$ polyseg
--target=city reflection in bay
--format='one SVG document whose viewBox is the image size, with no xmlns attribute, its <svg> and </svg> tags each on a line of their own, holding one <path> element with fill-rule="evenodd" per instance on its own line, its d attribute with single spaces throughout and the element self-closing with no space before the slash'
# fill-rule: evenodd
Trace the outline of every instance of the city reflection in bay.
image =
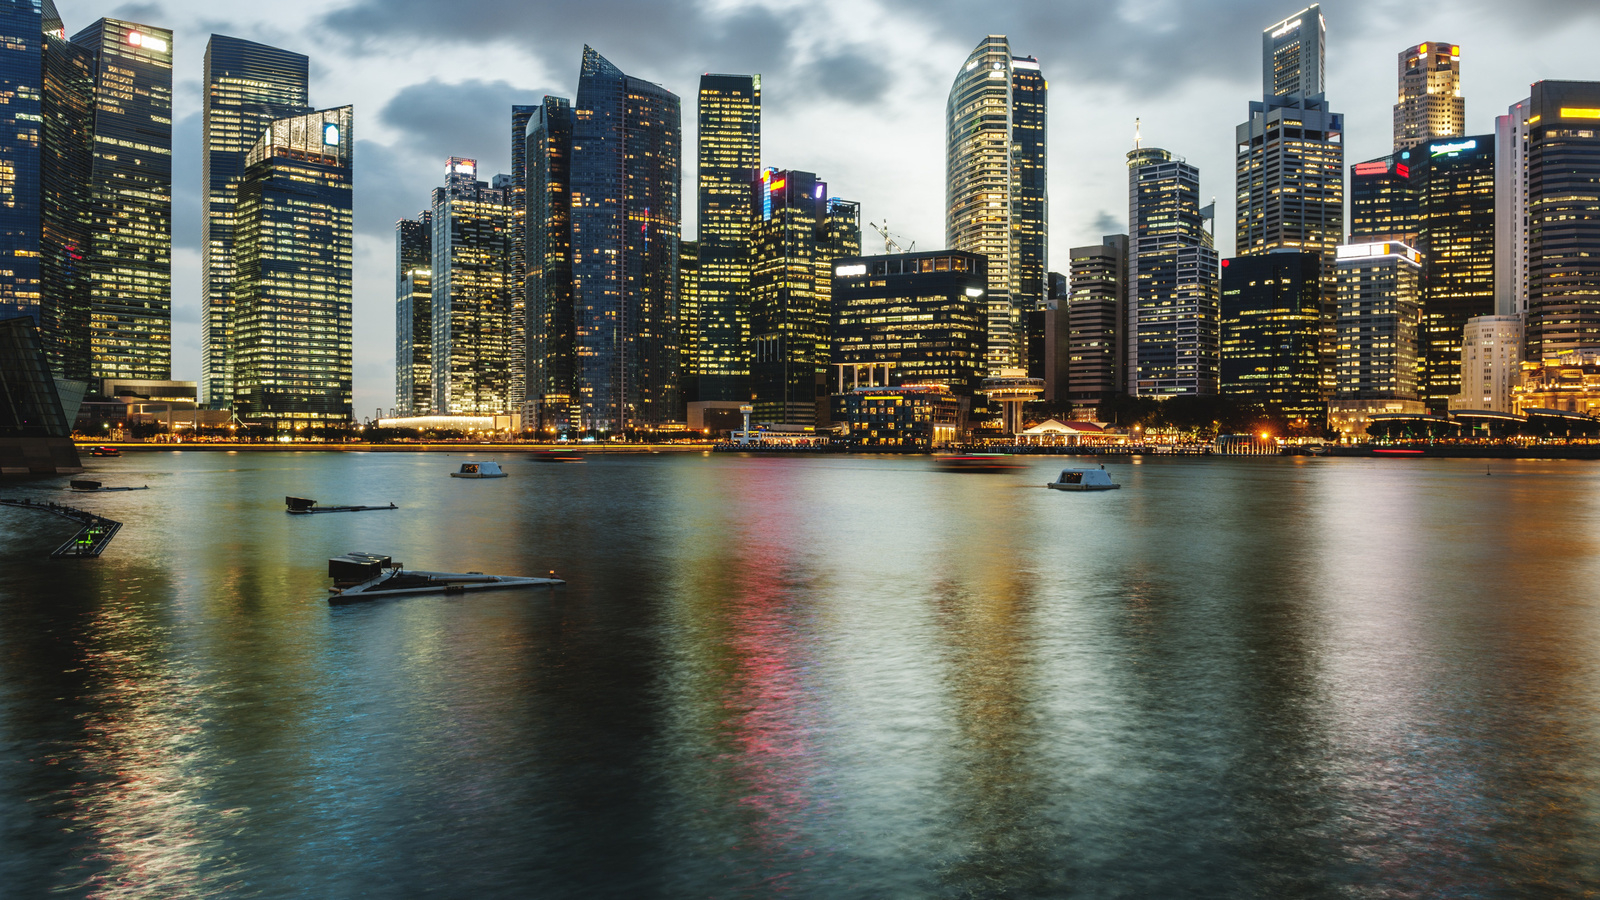
<svg viewBox="0 0 1600 900">
<path fill-rule="evenodd" d="M 721 896 L 1092 896 L 1575 893 L 1597 881 L 1599 576 L 1600 478 L 1582 463 L 1500 462 L 1492 478 L 1471 462 L 1256 459 L 1169 460 L 1114 464 L 1125 490 L 1097 496 L 1045 492 L 1049 459 L 1011 477 L 934 473 L 922 458 L 607 456 L 573 467 L 502 457 L 511 478 L 480 483 L 447 478 L 458 461 L 441 454 L 238 454 L 134 454 L 104 466 L 153 489 L 85 499 L 128 525 L 98 562 L 45 562 L 62 526 L 7 510 L 0 524 L 0 886 L 19 896 L 478 894 Z M 388 553 L 414 567 L 563 576 L 566 589 L 327 607 L 325 559 L 351 549 Z M 283 495 L 401 505 L 395 512 L 289 518 Z M 22 482 L 9 494 L 56 497 L 53 482 Z"/>
</svg>

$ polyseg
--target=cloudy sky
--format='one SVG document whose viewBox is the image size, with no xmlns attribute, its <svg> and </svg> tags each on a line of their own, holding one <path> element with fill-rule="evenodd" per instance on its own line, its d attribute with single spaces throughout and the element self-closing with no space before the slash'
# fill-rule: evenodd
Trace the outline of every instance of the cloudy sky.
<svg viewBox="0 0 1600 900">
<path fill-rule="evenodd" d="M 393 403 L 393 222 L 423 209 L 449 155 L 475 157 L 484 175 L 507 170 L 510 156 L 509 107 L 551 94 L 574 97 L 582 45 L 589 43 L 626 72 L 663 84 L 684 99 L 684 236 L 693 237 L 694 95 L 702 72 L 763 74 L 763 164 L 816 171 L 840 197 L 861 201 L 864 220 L 883 222 L 924 249 L 943 245 L 944 102 L 965 55 L 988 33 L 1007 34 L 1015 54 L 1037 56 L 1050 83 L 1050 268 L 1061 271 L 1070 248 L 1126 228 L 1125 154 L 1138 116 L 1146 144 L 1167 148 L 1201 167 L 1203 194 L 1218 197 L 1219 249 L 1232 253 L 1232 131 L 1260 90 L 1260 29 L 1300 8 L 1293 0 L 1096 0 L 574 0 L 274 0 L 267 2 L 180 0 L 95 7 L 78 0 L 56 0 L 70 34 L 102 14 L 175 29 L 174 378 L 199 378 L 199 238 L 202 57 L 209 34 L 221 33 L 272 44 L 311 56 L 312 102 L 319 107 L 355 104 L 356 127 L 355 407 L 358 418 Z M 1493 120 L 1540 78 L 1600 81 L 1600 4 L 1592 0 L 1459 0 L 1430 4 L 1389 0 L 1330 0 L 1322 5 L 1328 24 L 1328 94 L 1334 109 L 1347 115 L 1347 160 L 1358 161 L 1389 152 L 1398 51 L 1423 40 L 1460 43 L 1469 133 L 1493 132 Z"/>
</svg>

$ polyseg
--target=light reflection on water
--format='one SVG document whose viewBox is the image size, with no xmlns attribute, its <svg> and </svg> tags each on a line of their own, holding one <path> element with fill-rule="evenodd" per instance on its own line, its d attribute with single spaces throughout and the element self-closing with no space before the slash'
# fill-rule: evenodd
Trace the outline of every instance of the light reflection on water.
<svg viewBox="0 0 1600 900">
<path fill-rule="evenodd" d="M 0 509 L 0 894 L 112 897 L 345 895 L 752 896 L 1574 896 L 1600 882 L 1598 799 L 1600 474 L 1584 463 L 1467 462 L 1258 459 L 1155 460 L 1111 465 L 1124 491 L 1072 496 L 1041 490 L 1056 462 L 1037 459 L 1023 476 L 937 474 L 921 458 L 618 456 L 565 466 L 504 457 L 510 479 L 476 482 L 445 477 L 460 460 L 433 454 L 231 454 L 186 452 L 97 461 L 106 480 L 152 491 L 73 498 L 128 524 L 101 561 L 44 562 L 69 526 Z M 413 566 L 538 575 L 552 568 L 571 582 L 563 591 L 326 607 L 325 558 L 355 548 L 390 553 Z M 349 503 L 399 502 L 397 511 L 292 518 L 281 513 L 285 493 Z M 62 499 L 54 481 L 7 483 L 0 494 Z"/>
</svg>

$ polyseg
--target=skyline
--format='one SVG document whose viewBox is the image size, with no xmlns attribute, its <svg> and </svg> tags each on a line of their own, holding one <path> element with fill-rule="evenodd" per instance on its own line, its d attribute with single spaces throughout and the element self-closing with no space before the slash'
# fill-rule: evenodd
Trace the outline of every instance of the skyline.
<svg viewBox="0 0 1600 900">
<path fill-rule="evenodd" d="M 573 97 L 583 42 L 689 101 L 703 72 L 747 72 L 763 76 L 763 164 L 828 172 L 831 189 L 862 202 L 862 220 L 883 221 L 919 249 L 939 249 L 943 218 L 943 112 L 952 72 L 984 33 L 1007 33 L 1017 54 L 1037 56 L 1051 85 L 1049 270 L 1065 272 L 1067 250 L 1126 229 L 1124 157 L 1138 116 L 1147 146 L 1162 146 L 1201 168 L 1201 198 L 1218 197 L 1217 222 L 1231 224 L 1232 130 L 1244 105 L 1259 92 L 1258 33 L 1299 5 L 1256 2 L 1164 10 L 1142 5 L 1102 19 L 1085 19 L 1075 6 L 1026 6 L 981 15 L 958 9 L 885 22 L 896 4 L 776 12 L 748 6 L 712 15 L 685 3 L 619 15 L 626 3 L 560 13 L 478 2 L 429 25 L 434 9 L 418 3 L 388 4 L 382 21 L 373 20 L 376 3 L 359 3 L 324 13 L 309 4 L 287 4 L 252 20 L 248 11 L 226 21 L 182 14 L 192 4 L 133 4 L 109 9 L 63 8 L 69 30 L 103 14 L 175 28 L 174 378 L 193 380 L 199 376 L 200 59 L 211 32 L 264 42 L 311 56 L 311 93 L 353 103 L 366 122 L 356 155 L 356 416 L 393 404 L 393 222 L 422 210 L 448 155 L 473 156 L 486 174 L 509 171 L 508 107 L 550 94 Z M 1419 17 L 1382 3 L 1334 1 L 1323 6 L 1328 22 L 1328 96 L 1347 120 L 1347 163 L 1384 154 L 1391 144 L 1396 54 L 1421 39 L 1438 38 L 1460 43 L 1468 133 L 1481 133 L 1538 78 L 1594 79 L 1599 73 L 1563 63 L 1600 34 L 1600 11 L 1579 3 L 1549 2 L 1511 13 L 1478 2 Z M 525 46 L 502 36 L 543 17 L 544 25 Z M 685 108 L 684 147 L 694 147 L 695 116 Z M 684 237 L 696 236 L 693 208 L 684 209 Z M 1219 253 L 1231 255 L 1231 227 L 1218 234 Z M 1539 33 L 1552 20 L 1568 26 L 1560 35 Z M 816 36 L 833 33 L 851 35 L 831 44 Z"/>
</svg>

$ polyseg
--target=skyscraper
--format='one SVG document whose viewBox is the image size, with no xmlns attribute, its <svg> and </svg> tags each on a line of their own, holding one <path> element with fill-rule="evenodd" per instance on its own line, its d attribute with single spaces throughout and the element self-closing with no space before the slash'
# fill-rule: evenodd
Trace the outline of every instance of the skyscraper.
<svg viewBox="0 0 1600 900">
<path fill-rule="evenodd" d="M 1248 121 L 1236 127 L 1236 253 L 1244 257 L 1282 249 L 1316 252 L 1322 262 L 1321 382 L 1324 395 L 1331 389 L 1335 249 L 1342 242 L 1344 227 L 1344 168 L 1343 115 L 1332 112 L 1324 94 L 1326 27 L 1319 5 L 1315 4 L 1263 29 L 1263 100 L 1250 102 Z"/>
<path fill-rule="evenodd" d="M 1205 229 L 1199 203 L 1199 169 L 1161 149 L 1143 148 L 1128 153 L 1130 206 L 1129 213 L 1127 365 L 1129 395 L 1162 397 L 1177 395 L 1216 394 L 1218 384 L 1219 321 L 1218 306 L 1218 260 L 1211 233 Z"/>
<path fill-rule="evenodd" d="M 502 192 L 477 179 L 476 160 L 454 157 L 447 161 L 445 185 L 433 191 L 431 215 L 432 367 L 433 411 L 439 414 L 481 416 L 512 412 L 512 355 L 525 353 L 523 345 L 514 342 L 510 209 Z"/>
<path fill-rule="evenodd" d="M 0 107 L 0 201 L 0 319 L 29 314 L 42 327 L 40 249 L 42 237 L 40 194 L 41 114 L 44 26 L 39 0 L 0 0 L 0 30 L 5 35 L 6 49 L 0 57 L 0 93 L 7 99 Z M 41 336 L 47 349 L 50 341 L 48 334 Z"/>
<path fill-rule="evenodd" d="M 1417 162 L 1414 151 L 1402 150 L 1386 156 L 1352 165 L 1350 178 L 1351 218 L 1350 230 L 1352 242 L 1368 242 L 1380 240 L 1395 240 L 1410 244 L 1416 241 L 1421 224 L 1417 193 L 1412 177 Z"/>
<path fill-rule="evenodd" d="M 1321 260 L 1319 254 L 1302 251 L 1279 251 L 1274 253 L 1223 260 L 1221 275 L 1221 392 L 1261 405 L 1272 412 L 1320 426 L 1326 419 L 1323 389 L 1322 344 Z"/>
<path fill-rule="evenodd" d="M 861 246 L 858 204 L 827 197 L 827 185 L 808 172 L 767 169 L 751 184 L 752 205 L 759 210 L 752 232 L 751 316 L 751 365 L 755 414 L 760 422 L 819 425 L 819 378 L 827 373 L 832 312 L 831 297 L 835 259 L 860 256 Z"/>
<path fill-rule="evenodd" d="M 1412 174 L 1417 186 L 1420 230 L 1415 248 L 1423 255 L 1424 274 L 1420 391 L 1422 400 L 1436 413 L 1443 413 L 1462 388 L 1460 371 L 1464 330 L 1470 319 L 1495 313 L 1495 136 L 1487 134 L 1421 143 L 1410 151 L 1419 161 Z"/>
<path fill-rule="evenodd" d="M 90 282 L 89 313 L 91 376 L 167 380 L 171 370 L 171 267 L 172 31 L 104 17 L 72 37 L 71 41 L 95 55 L 94 147 L 89 184 L 90 226 L 86 267 Z"/>
<path fill-rule="evenodd" d="M 94 148 L 94 54 L 60 36 L 60 22 L 46 23 L 39 178 L 42 237 L 40 252 L 42 335 L 52 370 L 62 377 L 82 381 L 91 378 L 90 320 L 91 286 L 88 259 L 90 243 L 90 184 Z"/>
<path fill-rule="evenodd" d="M 1092 407 L 1125 390 L 1127 378 L 1123 329 L 1127 316 L 1128 235 L 1106 235 L 1100 244 L 1071 249 L 1069 298 L 1058 314 L 1066 314 L 1068 334 L 1068 363 L 1066 396 L 1075 406 Z"/>
<path fill-rule="evenodd" d="M 1465 102 L 1460 89 L 1460 47 L 1446 42 L 1426 42 L 1401 51 L 1398 61 L 1398 100 L 1394 107 L 1394 150 L 1400 151 L 1443 138 L 1461 136 L 1465 130 Z"/>
<path fill-rule="evenodd" d="M 575 327 L 572 274 L 571 170 L 573 127 L 573 112 L 569 100 L 546 95 L 529 123 L 527 134 L 527 265 L 527 401 L 534 405 L 537 427 L 563 433 L 575 422 L 576 370 Z"/>
<path fill-rule="evenodd" d="M 678 288 L 680 371 L 680 385 L 691 385 L 699 374 L 698 352 L 700 348 L 700 313 L 698 241 L 681 241 L 678 256 L 678 267 L 679 277 Z"/>
<path fill-rule="evenodd" d="M 749 400 L 750 304 L 750 231 L 754 222 L 750 185 L 760 171 L 761 139 L 761 76 L 708 74 L 701 77 L 698 99 L 698 207 L 699 299 L 698 322 L 691 326 L 698 341 L 694 378 L 684 378 L 694 399 L 705 401 L 745 401 Z"/>
<path fill-rule="evenodd" d="M 859 382 L 857 366 L 890 366 L 887 383 L 938 382 L 960 396 L 976 399 L 986 372 L 983 292 L 987 283 L 983 256 L 955 251 L 921 251 L 913 253 L 838 258 L 833 263 L 832 338 L 829 364 L 840 372 L 839 394 L 851 389 Z"/>
<path fill-rule="evenodd" d="M 212 34 L 205 50 L 202 120 L 203 136 L 202 178 L 206 194 L 201 222 L 201 359 L 200 402 L 208 407 L 223 408 L 232 402 L 232 309 L 235 182 L 244 176 L 246 157 L 273 121 L 309 111 L 309 59 L 304 55 L 241 39 Z"/>
<path fill-rule="evenodd" d="M 1419 399 L 1419 333 L 1421 322 L 1421 258 L 1415 250 L 1397 241 L 1345 245 L 1338 249 L 1336 277 L 1338 302 L 1335 396 L 1328 406 L 1331 427 L 1344 436 L 1363 437 L 1371 415 L 1378 413 L 1424 411 Z"/>
<path fill-rule="evenodd" d="M 1044 302 L 1047 232 L 1045 139 L 1047 86 L 1036 59 L 1013 57 L 1005 35 L 989 35 L 972 51 L 953 84 L 947 102 L 946 244 L 952 249 L 981 253 L 988 257 L 988 360 L 991 369 L 1016 366 L 1022 359 L 1020 312 Z"/>
<path fill-rule="evenodd" d="M 276 422 L 280 426 L 348 422 L 352 416 L 352 359 L 353 151 L 352 108 L 348 106 L 274 120 L 249 152 L 234 206 L 235 408 L 242 417 Z"/>
<path fill-rule="evenodd" d="M 576 383 L 584 430 L 616 433 L 632 427 L 661 425 L 679 416 L 677 385 L 679 359 L 676 338 L 676 258 L 680 236 L 681 112 L 679 98 L 658 85 L 625 74 L 591 48 L 585 46 L 575 113 L 571 180 L 574 302 L 576 319 Z"/>
<path fill-rule="evenodd" d="M 403 219 L 396 222 L 396 385 L 395 406 L 398 415 L 422 415 L 432 411 L 431 365 L 432 314 L 431 281 L 432 250 L 431 210 L 424 210 L 416 220 Z"/>
<path fill-rule="evenodd" d="M 1525 172 L 1527 323 L 1527 362 L 1555 361 L 1563 352 L 1600 349 L 1600 218 L 1593 215 L 1595 185 L 1600 179 L 1600 82 L 1540 81 L 1532 86 L 1528 106 Z"/>
</svg>

